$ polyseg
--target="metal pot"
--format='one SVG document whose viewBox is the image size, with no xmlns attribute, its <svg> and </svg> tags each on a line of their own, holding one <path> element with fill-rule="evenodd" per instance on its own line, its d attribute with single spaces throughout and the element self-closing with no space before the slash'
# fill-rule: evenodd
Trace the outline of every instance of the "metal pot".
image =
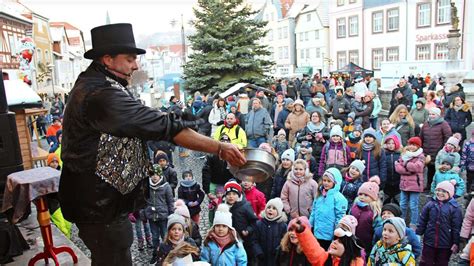
<svg viewBox="0 0 474 266">
<path fill-rule="evenodd" d="M 264 150 L 251 148 L 245 148 L 242 152 L 247 161 L 248 162 L 240 168 L 230 166 L 229 170 L 237 179 L 243 180 L 247 176 L 253 176 L 256 183 L 262 182 L 274 174 L 275 171 L 276 159 L 272 154 Z"/>
</svg>

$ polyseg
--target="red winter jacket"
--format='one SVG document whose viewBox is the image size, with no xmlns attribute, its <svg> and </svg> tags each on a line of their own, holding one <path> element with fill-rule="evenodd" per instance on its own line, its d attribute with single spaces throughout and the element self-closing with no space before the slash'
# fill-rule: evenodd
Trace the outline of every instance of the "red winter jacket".
<svg viewBox="0 0 474 266">
<path fill-rule="evenodd" d="M 261 220 L 261 212 L 265 210 L 266 203 L 266 199 L 264 194 L 257 189 L 257 188 L 253 186 L 252 188 L 248 190 L 244 190 L 246 199 L 250 204 L 255 213 L 259 220 L 260 218 Z"/>
</svg>

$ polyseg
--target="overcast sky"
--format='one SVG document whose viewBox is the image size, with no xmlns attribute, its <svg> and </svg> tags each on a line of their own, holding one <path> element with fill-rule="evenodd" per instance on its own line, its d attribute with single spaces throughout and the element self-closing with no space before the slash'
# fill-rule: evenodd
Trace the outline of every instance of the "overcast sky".
<svg viewBox="0 0 474 266">
<path fill-rule="evenodd" d="M 90 39 L 90 29 L 96 26 L 105 24 L 107 10 L 112 23 L 116 23 L 123 22 L 132 23 L 135 35 L 139 38 L 143 34 L 148 35 L 155 32 L 164 32 L 176 30 L 180 28 L 181 13 L 183 15 L 185 26 L 188 26 L 187 22 L 193 18 L 193 14 L 192 7 L 197 4 L 197 0 L 123 0 L 25 0 L 21 0 L 25 5 L 41 15 L 47 17 L 52 21 L 65 21 L 79 28 L 83 31 L 85 39 Z M 246 0 L 254 6 L 261 6 L 266 0 Z M 174 18 L 179 23 L 173 28 L 170 23 Z"/>
</svg>

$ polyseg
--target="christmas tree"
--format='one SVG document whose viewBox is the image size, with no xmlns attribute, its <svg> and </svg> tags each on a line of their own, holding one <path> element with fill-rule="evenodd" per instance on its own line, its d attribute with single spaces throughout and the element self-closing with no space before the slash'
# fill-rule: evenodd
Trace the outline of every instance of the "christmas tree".
<svg viewBox="0 0 474 266">
<path fill-rule="evenodd" d="M 198 0 L 199 7 L 193 9 L 196 17 L 194 24 L 197 33 L 189 37 L 194 54 L 189 56 L 189 60 L 184 67 L 185 86 L 189 92 L 199 91 L 204 92 L 222 92 L 238 82 L 247 82 L 260 85 L 264 85 L 266 78 L 265 74 L 274 63 L 264 58 L 270 54 L 266 47 L 258 44 L 258 40 L 266 35 L 265 26 L 267 22 L 255 20 L 256 11 L 252 11 L 248 5 L 244 5 L 242 0 Z"/>
</svg>

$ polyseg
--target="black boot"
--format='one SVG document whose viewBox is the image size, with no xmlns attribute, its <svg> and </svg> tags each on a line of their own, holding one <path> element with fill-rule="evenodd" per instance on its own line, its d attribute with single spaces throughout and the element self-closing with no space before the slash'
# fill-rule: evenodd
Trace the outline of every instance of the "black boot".
<svg viewBox="0 0 474 266">
<path fill-rule="evenodd" d="M 157 261 L 157 252 L 155 249 L 152 254 L 152 257 L 149 263 L 150 264 L 155 264 Z"/>
</svg>

